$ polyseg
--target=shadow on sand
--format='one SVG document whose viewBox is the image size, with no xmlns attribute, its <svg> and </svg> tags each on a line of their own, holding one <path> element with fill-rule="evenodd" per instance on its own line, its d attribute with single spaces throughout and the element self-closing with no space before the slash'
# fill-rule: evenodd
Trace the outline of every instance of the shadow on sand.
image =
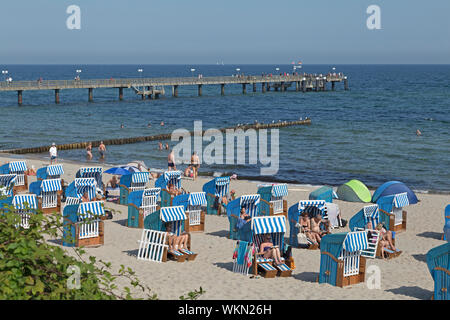
<svg viewBox="0 0 450 320">
<path fill-rule="evenodd" d="M 422 232 L 424 233 L 417 234 L 417 236 L 426 238 L 430 238 L 438 240 L 441 240 L 442 238 L 443 233 L 433 232 Z"/>
<path fill-rule="evenodd" d="M 398 294 L 407 296 L 423 300 L 430 300 L 433 294 L 433 292 L 416 286 L 405 286 L 394 289 L 390 289 L 385 291 L 391 292 L 395 294 Z"/>
</svg>

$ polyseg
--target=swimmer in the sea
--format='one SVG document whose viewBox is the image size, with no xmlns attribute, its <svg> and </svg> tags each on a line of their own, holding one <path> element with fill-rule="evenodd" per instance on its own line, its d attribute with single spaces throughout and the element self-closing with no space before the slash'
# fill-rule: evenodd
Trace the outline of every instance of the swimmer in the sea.
<svg viewBox="0 0 450 320">
<path fill-rule="evenodd" d="M 418 128 L 416 131 L 416 135 L 419 136 L 421 136 L 422 133 L 421 132 Z"/>
</svg>

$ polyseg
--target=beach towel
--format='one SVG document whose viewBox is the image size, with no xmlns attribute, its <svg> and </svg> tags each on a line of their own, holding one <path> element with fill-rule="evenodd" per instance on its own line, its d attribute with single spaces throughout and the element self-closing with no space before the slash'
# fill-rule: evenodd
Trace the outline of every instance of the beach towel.
<svg viewBox="0 0 450 320">
<path fill-rule="evenodd" d="M 330 225 L 333 227 L 341 227 L 340 222 L 338 218 L 340 211 L 340 210 L 337 204 L 333 203 L 328 203 L 328 201 L 325 205 L 327 212 L 329 222 L 330 220 Z"/>
<path fill-rule="evenodd" d="M 245 261 L 247 250 L 248 242 L 244 241 L 240 241 L 239 244 L 237 256 L 237 264 L 239 265 L 243 265 Z"/>
</svg>

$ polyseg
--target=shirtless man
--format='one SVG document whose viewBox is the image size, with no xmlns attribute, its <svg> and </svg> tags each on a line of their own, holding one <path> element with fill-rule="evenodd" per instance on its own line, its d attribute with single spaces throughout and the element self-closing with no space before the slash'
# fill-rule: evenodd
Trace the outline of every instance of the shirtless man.
<svg viewBox="0 0 450 320">
<path fill-rule="evenodd" d="M 159 150 L 163 150 L 163 147 L 162 142 L 159 142 L 158 147 Z"/>
<path fill-rule="evenodd" d="M 99 146 L 98 149 L 98 150 L 100 154 L 100 159 L 104 159 L 105 154 L 106 150 L 106 146 L 104 145 L 103 141 L 101 141 Z"/>
<path fill-rule="evenodd" d="M 107 184 L 107 186 L 109 185 L 110 187 L 114 189 L 118 187 L 119 187 L 117 178 L 115 177 L 117 176 L 113 176 L 112 179 L 109 180 Z"/>
<path fill-rule="evenodd" d="M 175 161 L 174 151 L 172 149 L 168 156 L 168 171 L 175 170 L 176 170 Z"/>
<path fill-rule="evenodd" d="M 322 216 L 319 212 L 315 217 L 311 218 L 311 233 L 315 234 L 316 238 L 320 244 L 321 237 L 330 232 L 328 231 L 329 225 L 327 220 L 322 219 Z M 321 223 L 325 224 L 327 227 L 327 231 L 321 231 L 320 226 Z"/>
<path fill-rule="evenodd" d="M 193 169 L 194 173 L 193 179 L 195 180 L 197 178 L 198 174 L 198 169 L 200 165 L 200 161 L 198 156 L 196 152 L 195 151 L 192 153 L 191 160 L 191 165 Z"/>
</svg>

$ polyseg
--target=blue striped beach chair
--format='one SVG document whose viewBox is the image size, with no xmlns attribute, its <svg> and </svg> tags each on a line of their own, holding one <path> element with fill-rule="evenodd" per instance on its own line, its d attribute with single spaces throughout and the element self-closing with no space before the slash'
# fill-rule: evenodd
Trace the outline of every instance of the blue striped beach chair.
<svg viewBox="0 0 450 320">
<path fill-rule="evenodd" d="M 233 255 L 233 272 L 245 275 L 248 275 L 250 267 L 253 265 L 254 246 L 252 242 L 242 241 L 237 241 Z"/>
<path fill-rule="evenodd" d="M 185 232 L 203 232 L 205 229 L 205 218 L 207 202 L 206 196 L 206 192 L 192 192 L 185 194 L 179 195 L 173 198 L 173 206 L 184 206 L 185 212 L 187 218 L 185 224 Z"/>
<path fill-rule="evenodd" d="M 51 179 L 39 180 L 31 183 L 29 188 L 30 193 L 34 193 L 38 198 L 38 207 L 43 213 L 47 213 L 60 212 L 61 206 L 61 200 L 62 186 L 61 179 Z"/>
<path fill-rule="evenodd" d="M 88 247 L 93 246 L 99 246 L 104 244 L 104 224 L 102 220 L 105 218 L 104 201 L 92 201 L 76 204 L 65 205 L 63 212 L 63 245 L 70 247 L 79 247 L 84 246 Z"/>
<path fill-rule="evenodd" d="M 15 195 L 12 199 L 12 204 L 14 207 L 15 211 L 19 216 L 19 222 L 15 227 L 21 227 L 25 229 L 28 229 L 30 225 L 29 221 L 32 214 L 36 214 L 38 209 L 38 202 L 36 196 L 33 194 L 23 194 L 19 195 Z"/>
<path fill-rule="evenodd" d="M 14 195 L 14 185 L 16 178 L 16 174 L 0 174 L 0 196 L 3 196 L 10 197 Z"/>
<path fill-rule="evenodd" d="M 382 197 L 378 198 L 377 203 L 379 207 L 380 215 L 380 219 L 382 223 L 384 223 L 387 228 L 392 231 L 399 232 L 406 231 L 407 213 L 403 208 L 409 205 L 409 200 L 406 192 L 404 193 L 396 194 Z"/>
<path fill-rule="evenodd" d="M 150 214 L 158 210 L 159 210 L 158 199 L 160 194 L 161 188 L 149 188 L 143 190 L 130 192 L 128 199 L 128 215 L 127 226 L 134 228 L 144 228 L 144 219 Z"/>
<path fill-rule="evenodd" d="M 366 260 L 360 253 L 368 248 L 367 232 L 363 231 L 354 231 L 346 233 L 328 234 L 322 238 L 321 245 L 321 257 L 320 264 L 319 283 L 327 283 L 335 286 L 342 287 L 355 284 L 360 283 L 365 281 L 365 272 Z"/>
<path fill-rule="evenodd" d="M 65 193 L 66 198 L 72 197 L 75 198 L 81 198 L 85 192 L 87 192 L 90 200 L 91 201 L 96 199 L 96 194 L 97 186 L 95 178 L 77 178 L 66 188 Z"/>
<path fill-rule="evenodd" d="M 38 169 L 36 173 L 37 180 L 54 179 L 60 179 L 64 173 L 63 165 L 61 164 L 56 164 L 52 165 L 49 165 Z"/>
<path fill-rule="evenodd" d="M 252 274 L 257 275 L 260 271 L 264 276 L 266 278 L 271 278 L 277 275 L 283 277 L 289 277 L 292 273 L 293 259 L 291 255 L 286 259 L 282 257 L 283 264 L 275 265 L 272 258 L 264 258 L 264 254 L 259 253 L 259 249 L 265 235 L 269 234 L 271 237 L 271 242 L 278 247 L 282 256 L 287 250 L 287 246 L 284 241 L 284 237 L 286 230 L 286 220 L 284 215 L 278 215 L 276 216 L 270 216 L 256 217 L 252 218 L 250 226 L 251 241 L 253 242 L 255 248 L 252 269 Z M 248 224 L 244 227 L 248 229 Z"/>
<path fill-rule="evenodd" d="M 97 187 L 103 191 L 104 194 L 105 192 L 105 186 L 103 183 L 102 177 L 103 169 L 102 167 L 83 167 L 78 170 L 76 174 L 76 178 L 94 178 L 96 182 Z"/>
<path fill-rule="evenodd" d="M 226 209 L 222 203 L 222 198 L 225 197 L 228 199 L 230 192 L 230 177 L 217 177 L 203 185 L 202 191 L 206 193 L 207 203 L 207 208 L 206 213 L 213 215 L 221 215 Z"/>
<path fill-rule="evenodd" d="M 304 235 L 307 240 L 309 249 L 318 249 L 318 246 L 312 246 L 313 242 L 310 238 L 306 238 L 299 222 L 300 221 L 300 217 L 304 212 L 310 208 L 317 208 L 318 212 L 322 215 L 323 219 L 327 219 L 326 208 L 326 202 L 323 200 L 302 200 L 297 203 L 291 206 L 288 211 L 288 216 L 290 227 L 290 231 L 289 244 L 293 247 L 300 247 L 298 239 L 299 234 Z"/>
<path fill-rule="evenodd" d="M 184 206 L 173 206 L 169 207 L 162 207 L 158 210 L 148 215 L 144 220 L 144 228 L 141 239 L 138 252 L 138 259 L 150 261 L 166 262 L 169 259 L 179 262 L 183 262 L 187 260 L 193 260 L 196 258 L 197 254 L 191 251 L 191 246 L 190 235 L 188 232 L 188 237 L 187 250 L 177 249 L 169 249 L 169 236 L 167 233 L 166 228 L 168 223 L 172 223 L 172 233 L 178 236 L 183 233 L 186 219 L 187 218 L 184 210 Z M 161 248 L 161 250 L 154 250 L 151 248 Z M 147 230 L 155 231 L 157 232 L 150 232 Z"/>
<path fill-rule="evenodd" d="M 450 296 L 449 292 L 450 286 L 450 243 L 448 242 L 430 250 L 426 255 L 427 263 L 428 268 L 434 281 L 434 289 L 433 300 L 450 300 Z"/>
<path fill-rule="evenodd" d="M 128 203 L 128 196 L 131 192 L 136 191 L 141 191 L 145 189 L 149 181 L 150 173 L 148 172 L 135 172 L 128 175 L 123 175 L 121 176 L 119 185 L 120 189 L 120 199 L 119 197 L 120 204 L 127 205 Z"/>
<path fill-rule="evenodd" d="M 10 161 L 9 163 L 5 164 L 0 167 L 0 174 L 15 174 L 16 178 L 14 184 L 14 195 L 18 192 L 28 192 L 28 179 L 26 174 L 27 168 L 27 164 L 23 159 L 18 161 Z"/>
<path fill-rule="evenodd" d="M 282 214 L 287 218 L 287 200 L 284 198 L 288 196 L 288 189 L 287 184 L 275 184 L 271 185 L 260 185 L 257 192 L 261 197 L 261 205 L 260 207 L 261 211 L 261 215 L 266 216 L 271 216 L 275 215 Z"/>
<path fill-rule="evenodd" d="M 444 233 L 442 239 L 443 240 L 450 241 L 450 204 L 446 206 L 444 213 L 445 222 L 444 227 Z"/>
<path fill-rule="evenodd" d="M 239 221 L 241 208 L 245 208 L 246 212 L 251 218 L 259 216 L 260 212 L 260 194 L 254 194 L 252 195 L 244 195 L 228 203 L 226 211 L 230 224 L 230 231 L 229 235 L 230 239 L 236 240 L 240 239 L 239 233 L 240 225 Z"/>
<path fill-rule="evenodd" d="M 169 185 L 173 185 L 175 189 L 183 191 L 181 185 L 181 178 L 182 174 L 181 171 L 176 170 L 174 171 L 165 171 L 155 182 L 155 187 L 161 188 L 161 207 L 165 207 L 172 206 L 172 201 L 174 197 L 173 195 L 169 193 Z"/>
</svg>

